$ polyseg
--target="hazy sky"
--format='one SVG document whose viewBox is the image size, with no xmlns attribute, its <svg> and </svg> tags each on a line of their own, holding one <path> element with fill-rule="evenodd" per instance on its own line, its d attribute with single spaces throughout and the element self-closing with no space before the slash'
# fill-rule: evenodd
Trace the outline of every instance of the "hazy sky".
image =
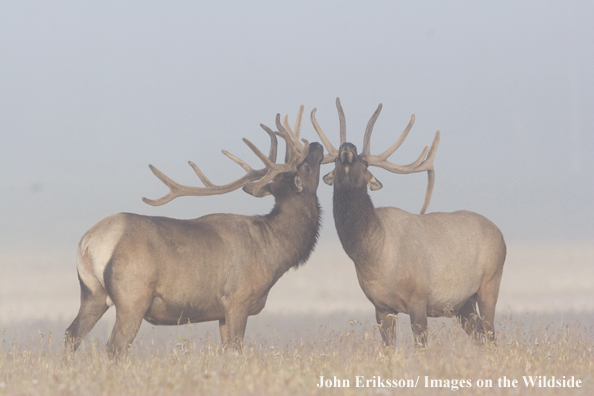
<svg viewBox="0 0 594 396">
<path fill-rule="evenodd" d="M 4 254 L 32 253 L 64 248 L 73 250 L 84 232 L 102 218 L 121 211 L 186 218 L 217 212 L 264 214 L 272 208 L 273 198 L 257 199 L 239 191 L 224 196 L 180 198 L 156 209 L 141 202 L 141 197 L 157 198 L 169 191 L 147 168 L 150 162 L 180 183 L 201 185 L 186 161 L 192 160 L 216 183 L 223 184 L 242 176 L 243 170 L 220 153 L 224 148 L 260 168 L 259 160 L 240 140 L 245 136 L 267 151 L 269 139 L 258 124 L 273 126 L 276 113 L 289 114 L 292 123 L 300 104 L 306 105 L 302 135 L 311 141 L 318 141 L 308 116 L 315 106 L 318 120 L 329 137 L 338 142 L 338 120 L 334 102 L 339 95 L 346 113 L 349 140 L 361 147 L 364 127 L 379 102 L 384 104 L 372 138 L 372 153 L 382 151 L 396 140 L 414 112 L 417 120 L 407 141 L 390 160 L 400 164 L 412 162 L 440 129 L 442 136 L 435 162 L 437 180 L 430 211 L 474 210 L 497 223 L 509 241 L 538 240 L 594 240 L 594 7 L 592 2 L 354 2 L 350 1 L 150 2 L 51 2 L 1 1 L 0 8 L 0 247 Z M 385 188 L 371 194 L 376 206 L 397 206 L 415 213 L 421 210 L 427 175 L 397 175 L 375 170 Z M 318 193 L 325 212 L 322 242 L 336 239 L 331 212 L 331 188 L 321 182 Z M 328 173 L 333 165 L 325 165 L 321 172 Z"/>
</svg>

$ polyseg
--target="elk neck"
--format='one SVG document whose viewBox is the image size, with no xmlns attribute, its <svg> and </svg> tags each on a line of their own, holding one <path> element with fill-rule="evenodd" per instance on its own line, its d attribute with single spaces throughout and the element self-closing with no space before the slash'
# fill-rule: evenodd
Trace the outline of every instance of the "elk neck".
<svg viewBox="0 0 594 396">
<path fill-rule="evenodd" d="M 321 210 L 316 194 L 306 196 L 288 196 L 275 198 L 275 205 L 270 213 L 261 217 L 263 224 L 261 225 L 263 234 L 270 243 L 276 243 L 283 252 L 283 259 L 286 263 L 285 271 L 292 267 L 297 267 L 306 262 L 314 249 L 318 238 L 321 221 Z"/>
<path fill-rule="evenodd" d="M 377 241 L 382 238 L 383 232 L 380 221 L 366 187 L 355 187 L 346 185 L 340 186 L 335 184 L 333 196 L 333 214 L 338 235 L 345 251 L 356 263 L 365 257 L 370 249 L 373 249 Z"/>
</svg>

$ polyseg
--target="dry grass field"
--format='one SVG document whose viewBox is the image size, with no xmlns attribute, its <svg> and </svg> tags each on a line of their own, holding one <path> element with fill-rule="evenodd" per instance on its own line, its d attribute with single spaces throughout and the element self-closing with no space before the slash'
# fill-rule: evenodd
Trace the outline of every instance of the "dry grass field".
<svg viewBox="0 0 594 396">
<path fill-rule="evenodd" d="M 536 394 L 592 395 L 594 391 L 594 329 L 575 321 L 550 323 L 545 318 L 529 316 L 500 318 L 498 325 L 498 345 L 494 347 L 478 347 L 471 343 L 457 323 L 450 321 L 432 321 L 430 328 L 430 348 L 419 352 L 413 347 L 407 320 L 400 319 L 398 326 L 399 340 L 396 349 L 384 349 L 377 328 L 369 321 L 343 320 L 338 331 L 323 325 L 315 325 L 300 317 L 285 318 L 269 315 L 264 317 L 264 322 L 287 323 L 292 328 L 267 329 L 268 335 L 256 334 L 249 339 L 242 353 L 221 350 L 217 332 L 203 332 L 186 325 L 159 334 L 145 330 L 135 342 L 128 358 L 115 363 L 109 361 L 103 349 L 104 338 L 91 336 L 72 362 L 63 362 L 61 332 L 27 331 L 28 335 L 7 340 L 7 330 L 3 335 L 4 348 L 0 353 L 0 395 L 326 395 L 359 394 L 449 394 L 453 391 L 465 394 Z M 548 380 L 579 380 L 581 387 L 549 388 L 526 386 L 524 378 L 530 376 L 537 380 L 543 375 Z M 318 387 L 320 376 L 330 380 L 332 387 Z M 509 380 L 509 388 L 504 386 L 503 375 Z M 343 387 L 334 387 L 335 377 Z M 324 317 L 317 317 L 312 322 L 320 322 Z M 340 317 L 333 317 L 334 322 L 341 322 Z"/>
<path fill-rule="evenodd" d="M 78 309 L 78 288 L 74 266 L 65 266 L 50 257 L 43 266 L 17 258 L 6 259 L 0 290 L 0 395 L 320 395 L 365 394 L 479 394 L 594 395 L 594 264 L 594 248 L 590 244 L 547 246 L 511 246 L 498 305 L 496 347 L 476 347 L 452 319 L 432 319 L 429 324 L 429 349 L 419 352 L 413 347 L 408 315 L 398 317 L 398 340 L 395 349 L 384 349 L 374 319 L 373 309 L 360 290 L 351 263 L 333 246 L 321 246 L 307 265 L 284 276 L 271 292 L 268 305 L 262 314 L 249 319 L 244 352 L 221 351 L 217 323 L 209 323 L 171 327 L 155 327 L 144 323 L 127 359 L 114 363 L 107 358 L 104 347 L 114 320 L 113 309 L 108 312 L 85 341 L 73 361 L 65 363 L 63 359 L 63 334 Z M 567 386 L 550 388 L 552 377 Z M 318 387 L 322 376 L 332 387 Z M 531 379 L 536 382 L 534 386 L 525 384 Z"/>
</svg>

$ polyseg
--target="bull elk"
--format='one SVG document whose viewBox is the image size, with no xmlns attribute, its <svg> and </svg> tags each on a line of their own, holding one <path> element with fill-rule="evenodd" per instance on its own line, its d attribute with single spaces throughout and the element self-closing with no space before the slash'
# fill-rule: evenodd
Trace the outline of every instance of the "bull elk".
<svg viewBox="0 0 594 396">
<path fill-rule="evenodd" d="M 276 118 L 278 133 L 261 124 L 272 140 L 269 155 L 265 155 L 247 139 L 242 139 L 266 166 L 256 171 L 242 160 L 227 152 L 222 152 L 246 171 L 244 176 L 226 185 L 213 185 L 194 163 L 188 162 L 206 187 L 191 187 L 178 184 L 150 164 L 150 169 L 171 191 L 163 197 L 155 200 L 143 198 L 144 202 L 154 206 L 162 205 L 180 196 L 204 196 L 228 193 L 242 187 L 244 191 L 256 197 L 274 195 L 275 203 L 271 212 L 263 216 L 248 216 L 232 214 L 210 214 L 190 221 L 125 213 L 115 214 L 100 221 L 83 236 L 78 246 L 77 267 L 81 290 L 81 305 L 78 314 L 66 332 L 66 345 L 69 355 L 75 352 L 82 340 L 112 304 L 116 310 L 115 324 L 108 342 L 108 352 L 111 357 L 125 351 L 133 341 L 143 319 L 154 325 L 174 325 L 218 320 L 222 345 L 240 349 L 242 344 L 248 316 L 256 315 L 264 308 L 269 291 L 281 276 L 290 269 L 306 262 L 316 244 L 320 222 L 320 209 L 316 193 L 323 150 L 319 143 L 299 142 L 299 134 L 303 109 L 302 105 L 293 131 L 288 125 L 286 116 L 282 127 L 279 114 Z M 277 140 L 275 134 L 286 141 L 285 163 L 276 164 Z"/>
<path fill-rule="evenodd" d="M 435 178 L 433 163 L 440 137 L 438 130 L 430 149 L 426 146 L 417 160 L 408 165 L 397 165 L 387 160 L 405 140 L 415 120 L 414 115 L 400 137 L 390 148 L 380 155 L 370 155 L 370 140 L 374 124 L 382 108 L 381 103 L 367 124 L 361 155 L 353 144 L 346 142 L 346 126 L 344 113 L 338 97 L 336 101 L 340 123 L 340 146 L 338 150 L 327 139 L 315 118 L 316 108 L 311 113 L 312 123 L 328 152 L 322 163 L 335 162 L 335 169 L 322 179 L 333 188 L 333 214 L 339 238 L 346 253 L 354 262 L 360 286 L 367 297 L 374 305 L 381 334 L 386 347 L 395 343 L 395 324 L 393 318 L 399 313 L 409 314 L 416 347 L 425 348 L 427 340 L 427 317 L 456 316 L 469 336 L 479 341 L 485 338 L 494 341 L 494 316 L 506 252 L 505 242 L 498 227 L 481 215 L 468 211 L 424 214 L 430 202 Z M 383 186 L 369 171 L 369 166 L 379 167 L 398 174 L 406 174 L 428 171 L 428 185 L 420 216 L 394 207 L 375 208 L 366 189 L 377 190 Z"/>
</svg>

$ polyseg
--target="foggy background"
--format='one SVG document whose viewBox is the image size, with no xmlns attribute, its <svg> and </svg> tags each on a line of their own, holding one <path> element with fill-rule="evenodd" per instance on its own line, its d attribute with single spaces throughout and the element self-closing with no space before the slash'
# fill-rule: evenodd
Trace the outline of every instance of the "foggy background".
<svg viewBox="0 0 594 396">
<path fill-rule="evenodd" d="M 12 323 L 33 318 L 51 317 L 71 321 L 77 312 L 79 294 L 74 255 L 79 238 L 94 224 L 112 213 L 125 212 L 190 219 L 214 212 L 265 214 L 273 207 L 273 197 L 257 199 L 239 190 L 222 196 L 179 198 L 161 207 L 146 206 L 140 197 L 159 198 L 169 191 L 149 170 L 149 162 L 181 184 L 202 185 L 186 161 L 193 160 L 216 185 L 241 178 L 245 171 L 220 153 L 224 148 L 260 169 L 261 163 L 241 140 L 245 136 L 267 153 L 270 140 L 258 124 L 274 127 L 275 113 L 288 114 L 292 126 L 300 104 L 306 105 L 301 136 L 311 141 L 319 141 L 308 117 L 317 106 L 317 119 L 329 138 L 338 145 L 338 122 L 334 99 L 340 96 L 346 115 L 348 139 L 361 148 L 365 125 L 380 102 L 384 104 L 372 138 L 372 153 L 382 152 L 398 138 L 414 113 L 417 120 L 407 140 L 389 160 L 403 165 L 412 162 L 440 129 L 441 141 L 435 161 L 437 179 L 429 211 L 473 210 L 489 218 L 501 228 L 509 246 L 498 312 L 594 311 L 594 72 L 594 5 L 589 2 L 373 2 L 332 1 L 270 2 L 50 2 L 2 1 L 0 9 L 0 322 Z M 360 311 L 373 316 L 373 308 L 360 290 L 352 263 L 341 250 L 332 219 L 331 188 L 321 182 L 318 193 L 324 212 L 322 233 L 316 252 L 304 268 L 288 272 L 270 294 L 265 313 Z M 395 206 L 418 214 L 425 194 L 427 174 L 399 175 L 372 170 L 385 187 L 371 195 L 376 206 Z M 333 167 L 324 165 L 323 175 Z"/>
</svg>

